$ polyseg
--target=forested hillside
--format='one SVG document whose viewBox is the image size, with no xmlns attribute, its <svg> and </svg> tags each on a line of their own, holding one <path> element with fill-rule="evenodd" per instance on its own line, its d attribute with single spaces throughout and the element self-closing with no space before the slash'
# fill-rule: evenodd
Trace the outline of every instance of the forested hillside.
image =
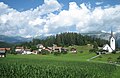
<svg viewBox="0 0 120 78">
<path fill-rule="evenodd" d="M 34 45 L 41 44 L 43 44 L 45 46 L 52 46 L 53 44 L 57 44 L 59 46 L 64 46 L 79 45 L 80 46 L 88 44 L 92 44 L 97 43 L 99 47 L 100 45 L 102 47 L 105 43 L 109 43 L 107 42 L 109 41 L 98 38 L 94 38 L 89 36 L 84 36 L 78 33 L 60 33 L 62 34 L 58 34 L 54 36 L 50 36 L 45 39 L 33 39 L 32 41 L 20 44 L 23 46 L 25 46 L 25 45 L 30 47 Z"/>
<path fill-rule="evenodd" d="M 10 48 L 15 44 L 3 42 L 0 42 L 0 48 Z"/>
</svg>

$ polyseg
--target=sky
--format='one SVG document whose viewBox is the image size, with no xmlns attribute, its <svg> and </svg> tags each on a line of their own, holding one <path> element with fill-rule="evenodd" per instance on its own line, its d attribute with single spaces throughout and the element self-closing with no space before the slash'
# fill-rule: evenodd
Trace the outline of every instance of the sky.
<svg viewBox="0 0 120 78">
<path fill-rule="evenodd" d="M 29 37 L 44 36 L 42 35 L 47 36 L 52 35 L 64 32 L 73 32 L 84 33 L 94 31 L 101 31 L 108 32 L 111 30 L 111 26 L 113 28 L 112 30 L 119 33 L 120 31 L 120 0 L 0 0 L 0 35 L 15 36 L 20 36 L 28 38 Z"/>
</svg>

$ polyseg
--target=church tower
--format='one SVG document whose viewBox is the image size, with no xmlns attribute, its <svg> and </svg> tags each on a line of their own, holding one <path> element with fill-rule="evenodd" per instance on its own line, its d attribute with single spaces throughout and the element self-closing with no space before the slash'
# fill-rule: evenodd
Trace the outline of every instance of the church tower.
<svg viewBox="0 0 120 78">
<path fill-rule="evenodd" d="M 111 29 L 111 33 L 110 42 L 110 46 L 114 52 L 115 49 L 115 39 L 113 35 L 113 31 Z"/>
</svg>

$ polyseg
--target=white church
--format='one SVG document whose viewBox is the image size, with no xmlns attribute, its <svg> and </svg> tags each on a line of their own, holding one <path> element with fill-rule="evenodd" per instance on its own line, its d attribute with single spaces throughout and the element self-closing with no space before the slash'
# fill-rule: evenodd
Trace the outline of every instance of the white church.
<svg viewBox="0 0 120 78">
<path fill-rule="evenodd" d="M 113 53 L 111 52 L 115 51 L 116 47 L 115 49 L 116 45 L 115 47 L 115 38 L 114 38 L 112 30 L 111 31 L 111 35 L 109 39 L 110 43 L 110 46 L 109 44 L 105 44 L 103 47 L 103 51 L 104 50 L 108 51 L 108 53 Z"/>
</svg>

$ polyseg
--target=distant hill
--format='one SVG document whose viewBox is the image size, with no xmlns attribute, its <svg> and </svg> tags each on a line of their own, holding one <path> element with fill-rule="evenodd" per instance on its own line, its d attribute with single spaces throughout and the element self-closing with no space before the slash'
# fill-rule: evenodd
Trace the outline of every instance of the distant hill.
<svg viewBox="0 0 120 78">
<path fill-rule="evenodd" d="M 91 37 L 104 39 L 107 40 L 109 40 L 110 34 L 110 33 L 103 32 L 101 31 L 90 31 L 92 32 L 84 33 L 80 33 L 83 35 L 91 36 Z"/>
<path fill-rule="evenodd" d="M 33 38 L 24 38 L 24 37 L 20 37 L 20 36 L 5 36 L 5 35 L 0 35 L 0 42 L 6 42 L 6 43 L 21 43 L 21 42 L 29 42 L 29 41 L 32 41 Z M 88 33 L 81 33 L 81 35 L 85 36 L 86 35 L 92 37 L 92 38 L 100 38 L 100 39 L 109 40 L 109 37 L 110 37 L 110 33 L 102 32 L 102 31 L 93 31 Z M 47 42 L 47 43 L 50 43 L 48 41 L 46 41 L 49 38 L 49 36 L 44 36 L 43 34 L 42 36 L 37 36 L 37 37 L 34 37 L 34 39 L 40 39 L 41 40 L 41 39 Z M 116 42 L 117 42 L 118 46 L 120 47 L 120 33 L 117 33 L 114 35 L 116 39 Z M 62 39 L 64 39 L 66 37 L 66 35 L 64 36 L 64 34 L 60 36 L 60 38 L 63 37 Z M 74 36 L 72 36 L 71 38 L 74 38 Z M 56 41 L 54 43 L 56 43 Z M 71 43 L 70 41 L 69 43 Z M 66 41 L 65 41 L 66 44 Z M 64 36 L 64 37 L 63 36 Z M 82 36 L 81 36 L 82 37 Z M 54 38 L 54 37 L 53 37 Z M 69 39 L 69 38 L 68 38 Z M 90 38 L 91 39 L 91 38 Z M 84 39 L 83 39 L 84 40 Z M 50 40 L 51 41 L 51 40 Z M 72 41 L 73 41 L 73 40 Z"/>
<path fill-rule="evenodd" d="M 26 38 L 18 36 L 12 37 L 14 36 L 10 36 L 0 35 L 0 42 L 15 43 L 26 42 L 33 40 L 30 38 Z"/>
<path fill-rule="evenodd" d="M 100 38 L 106 40 L 110 41 L 109 40 L 111 34 L 109 33 L 104 32 L 100 31 L 91 31 L 93 32 L 86 33 L 82 33 L 82 35 L 85 35 L 90 36 L 96 38 Z M 120 46 L 120 33 L 115 33 L 114 36 L 118 45 L 119 48 Z"/>
</svg>

